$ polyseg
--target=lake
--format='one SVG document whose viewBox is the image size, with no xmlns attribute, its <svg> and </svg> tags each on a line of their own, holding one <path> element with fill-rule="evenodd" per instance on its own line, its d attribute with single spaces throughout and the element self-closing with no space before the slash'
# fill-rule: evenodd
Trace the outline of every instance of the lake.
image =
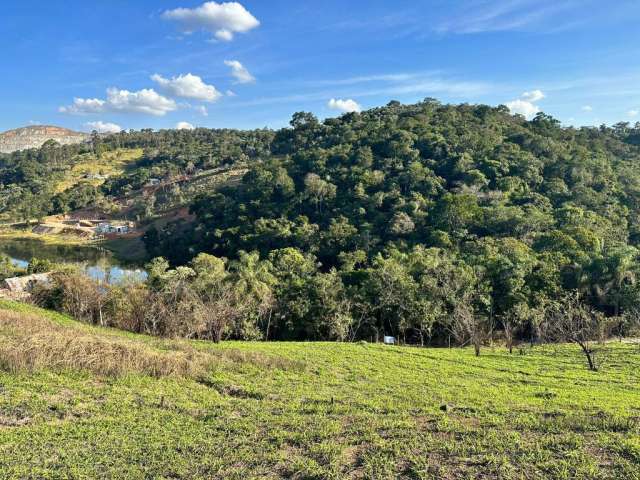
<svg viewBox="0 0 640 480">
<path fill-rule="evenodd" d="M 98 247 L 71 245 L 53 245 L 34 239 L 20 239 L 4 240 L 0 239 L 0 253 L 8 256 L 15 265 L 22 267 L 26 267 L 32 258 L 44 259 L 59 263 L 75 264 L 80 266 L 89 276 L 95 279 L 112 283 L 118 283 L 124 280 L 135 281 L 145 281 L 147 274 L 141 266 L 118 260 L 111 252 Z"/>
</svg>

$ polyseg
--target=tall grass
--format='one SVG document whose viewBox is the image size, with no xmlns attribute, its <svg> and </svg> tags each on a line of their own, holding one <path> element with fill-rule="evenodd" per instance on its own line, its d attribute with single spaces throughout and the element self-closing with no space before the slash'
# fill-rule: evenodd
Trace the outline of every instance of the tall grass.
<svg viewBox="0 0 640 480">
<path fill-rule="evenodd" d="M 140 342 L 124 338 L 95 334 L 61 326 L 35 315 L 0 310 L 0 368 L 6 371 L 15 372 L 25 371 L 79 369 L 106 376 L 120 376 L 132 373 L 139 373 L 157 377 L 171 376 L 194 377 L 204 374 L 216 364 L 215 356 L 200 352 L 185 345 L 169 351 L 162 351 Z"/>
<path fill-rule="evenodd" d="M 184 377 L 197 379 L 206 376 L 216 369 L 222 367 L 229 370 L 248 364 L 261 368 L 285 370 L 301 372 L 306 369 L 305 363 L 298 360 L 229 348 L 220 349 L 206 343 L 193 344 L 186 340 L 146 339 L 133 338 L 100 328 L 66 322 L 68 318 L 52 312 L 48 312 L 21 304 L 7 304 L 15 310 L 5 310 L 0 302 L 0 369 L 11 373 L 47 370 L 85 370 L 100 375 L 117 377 L 135 373 L 158 377 Z"/>
</svg>

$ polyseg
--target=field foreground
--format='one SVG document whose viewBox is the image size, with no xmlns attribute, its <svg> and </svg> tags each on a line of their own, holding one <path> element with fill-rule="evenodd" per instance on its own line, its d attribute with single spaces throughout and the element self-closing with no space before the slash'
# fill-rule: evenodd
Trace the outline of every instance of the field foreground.
<svg viewBox="0 0 640 480">
<path fill-rule="evenodd" d="M 588 372 L 577 349 L 572 346 L 537 347 L 523 355 L 488 349 L 477 359 L 469 349 L 424 349 L 363 344 L 226 342 L 218 347 L 204 342 L 167 341 L 86 326 L 63 316 L 5 301 L 0 306 L 0 478 L 250 479 L 255 478 L 337 479 L 438 478 L 583 478 L 640 479 L 640 348 L 630 343 L 611 344 L 609 357 L 601 373 Z"/>
</svg>

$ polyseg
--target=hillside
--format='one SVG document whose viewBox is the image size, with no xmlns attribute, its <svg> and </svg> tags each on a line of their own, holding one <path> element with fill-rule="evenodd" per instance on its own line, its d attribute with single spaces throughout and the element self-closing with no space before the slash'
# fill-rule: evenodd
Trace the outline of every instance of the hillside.
<svg viewBox="0 0 640 480">
<path fill-rule="evenodd" d="M 55 214 L 62 214 L 85 209 L 100 210 L 107 214 L 122 214 L 131 220 L 153 218 L 189 204 L 196 195 L 229 176 L 235 170 L 246 168 L 246 163 L 266 154 L 273 133 L 265 130 L 243 132 L 239 131 L 199 129 L 195 131 L 144 131 L 94 137 L 87 143 L 57 146 L 48 144 L 39 149 L 0 154 L 0 215 L 10 220 L 33 219 Z"/>
<path fill-rule="evenodd" d="M 68 145 L 82 143 L 89 139 L 90 135 L 55 126 L 33 125 L 0 133 L 0 153 L 10 153 L 26 149 L 39 148 L 48 141 L 52 140 L 62 145 Z"/>
<path fill-rule="evenodd" d="M 159 340 L 75 323 L 67 317 L 4 301 L 0 306 L 0 478 L 120 478 L 243 479 L 254 478 L 381 479 L 404 478 L 569 478 L 634 479 L 640 475 L 637 372 L 640 362 L 637 346 L 625 343 L 614 344 L 607 370 L 596 375 L 585 370 L 577 350 L 571 346 L 537 347 L 514 357 L 499 349 L 480 359 L 469 349 L 422 349 L 361 344 L 231 342 L 220 346 L 199 342 Z"/>
<path fill-rule="evenodd" d="M 194 266 L 193 260 L 200 252 L 212 255 L 204 264 L 221 265 L 213 277 L 224 284 L 240 283 L 243 299 L 236 304 L 253 307 L 236 313 L 236 325 L 226 325 L 221 338 L 311 340 L 380 339 L 384 334 L 415 344 L 489 344 L 495 335 L 503 337 L 510 348 L 518 342 L 539 338 L 549 316 L 571 304 L 598 326 L 589 336 L 631 335 L 640 321 L 640 166 L 639 125 L 620 123 L 613 126 L 570 128 L 542 112 L 529 121 L 501 106 L 445 105 L 431 98 L 411 106 L 392 102 L 385 106 L 322 121 L 308 113 L 294 113 L 289 129 L 251 131 L 198 129 L 128 132 L 96 138 L 89 145 L 50 147 L 0 157 L 0 211 L 10 218 L 37 218 L 50 213 L 88 212 L 96 209 L 137 221 L 144 227 L 143 241 L 150 256 L 169 259 L 167 266 Z M 115 159 L 124 151 L 143 153 L 96 184 L 77 178 L 78 167 L 85 160 Z M 62 192 L 54 188 L 68 178 L 73 179 Z M 192 331 L 188 335 L 211 336 L 209 331 Z M 184 289 L 169 282 L 163 287 Z"/>
</svg>

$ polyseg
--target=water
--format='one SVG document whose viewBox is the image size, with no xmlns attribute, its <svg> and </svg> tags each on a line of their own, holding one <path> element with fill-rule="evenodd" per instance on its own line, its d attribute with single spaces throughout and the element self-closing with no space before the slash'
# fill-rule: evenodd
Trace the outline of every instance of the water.
<svg viewBox="0 0 640 480">
<path fill-rule="evenodd" d="M 8 256 L 14 265 L 25 268 L 32 258 L 36 258 L 60 263 L 75 264 L 79 266 L 92 278 L 114 284 L 125 281 L 144 281 L 148 275 L 141 266 L 129 264 L 120 261 L 107 251 L 96 247 L 69 245 L 50 245 L 38 240 L 28 239 L 18 240 L 0 240 L 0 253 Z"/>
</svg>

